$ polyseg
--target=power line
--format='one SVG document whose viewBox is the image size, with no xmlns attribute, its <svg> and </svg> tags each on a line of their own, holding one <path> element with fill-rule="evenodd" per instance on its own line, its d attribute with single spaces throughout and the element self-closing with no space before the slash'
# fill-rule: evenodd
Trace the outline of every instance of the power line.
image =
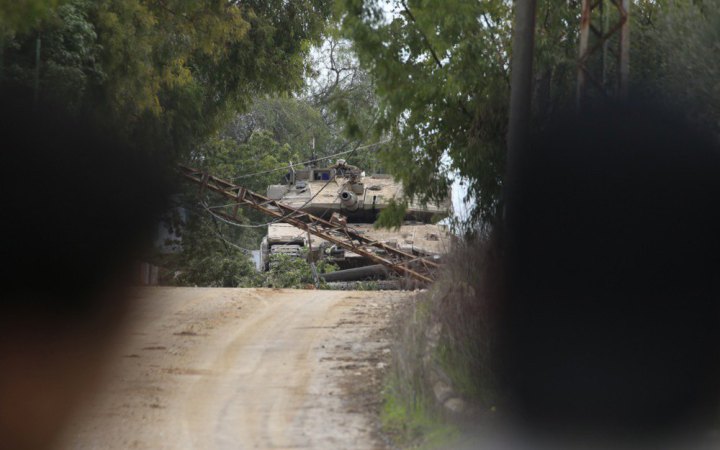
<svg viewBox="0 0 720 450">
<path fill-rule="evenodd" d="M 210 207 L 203 203 L 203 206 L 206 210 L 208 212 L 215 217 L 230 225 L 233 225 L 242 228 L 259 228 L 267 226 L 283 221 L 293 215 L 297 213 L 297 211 L 292 211 L 286 215 L 269 222 L 262 224 L 254 224 L 250 225 L 242 224 L 238 224 L 224 219 L 213 212 Z M 302 209 L 314 200 L 331 182 L 335 181 L 335 176 L 334 178 L 329 179 L 318 192 L 297 209 Z"/>
<path fill-rule="evenodd" d="M 204 209 L 214 217 L 230 225 L 242 228 L 259 228 L 271 225 L 285 220 L 298 212 L 298 210 L 301 210 L 314 200 L 330 183 L 336 180 L 335 176 L 327 181 L 320 190 L 316 193 L 300 207 L 295 208 L 296 210 L 272 221 L 262 224 L 240 224 L 229 221 L 216 214 L 211 209 L 225 206 L 214 207 L 210 207 L 203 203 Z M 346 154 L 351 154 L 362 148 L 359 145 L 351 150 L 343 153 Z M 235 204 L 224 205 L 227 206 L 234 206 Z M 372 145 L 378 145 L 377 143 Z"/>
<path fill-rule="evenodd" d="M 384 144 L 390 142 L 389 140 L 357 147 L 353 149 L 337 153 L 323 157 L 297 163 L 292 165 L 288 165 L 272 169 L 257 172 L 249 174 L 240 175 L 235 177 L 230 178 L 231 181 L 242 179 L 264 174 L 271 173 L 284 170 L 289 169 L 297 165 L 301 165 L 308 164 L 313 162 L 325 160 L 330 159 L 334 157 L 339 156 L 350 154 L 358 150 L 372 147 Z"/>
<path fill-rule="evenodd" d="M 218 238 L 222 240 L 226 243 L 249 256 L 254 250 L 241 247 L 227 239 L 220 231 L 211 229 L 212 233 Z M 183 208 L 185 210 L 200 217 L 204 217 L 204 211 L 197 210 L 197 209 L 187 204 L 180 202 L 175 202 L 175 207 Z M 213 218 L 217 219 L 221 221 L 226 222 L 223 218 L 213 215 Z M 238 225 L 233 223 L 232 225 Z"/>
<path fill-rule="evenodd" d="M 251 256 L 254 250 L 247 249 L 239 246 L 230 241 L 224 236 L 219 232 L 215 232 L 216 236 L 227 244 L 231 246 L 240 251 L 247 256 Z"/>
<path fill-rule="evenodd" d="M 230 221 L 217 214 L 210 209 L 205 203 L 201 203 L 206 212 L 210 214 L 213 217 L 229 225 L 240 228 L 247 228 L 251 229 L 256 228 L 262 228 L 270 225 L 276 222 L 274 221 L 266 223 L 256 224 L 242 224 Z"/>
</svg>

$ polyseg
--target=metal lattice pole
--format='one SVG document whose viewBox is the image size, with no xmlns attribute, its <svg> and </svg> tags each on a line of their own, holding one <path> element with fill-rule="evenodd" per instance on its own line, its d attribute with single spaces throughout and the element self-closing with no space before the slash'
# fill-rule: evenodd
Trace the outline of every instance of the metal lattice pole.
<svg viewBox="0 0 720 450">
<path fill-rule="evenodd" d="M 629 74 L 630 26 L 629 18 L 630 10 L 630 0 L 583 0 L 582 5 L 577 86 L 577 103 L 580 108 L 586 101 L 595 97 L 622 99 L 628 95 Z"/>
<path fill-rule="evenodd" d="M 200 185 L 200 192 L 211 191 L 233 201 L 234 205 L 227 205 L 233 209 L 231 213 L 217 211 L 212 214 L 228 222 L 240 223 L 237 212 L 241 205 L 264 213 L 280 222 L 286 223 L 349 251 L 364 257 L 373 262 L 387 267 L 396 273 L 426 283 L 432 283 L 434 276 L 434 272 L 440 267 L 438 263 L 425 257 L 415 255 L 368 237 L 348 227 L 346 223 L 328 221 L 299 209 L 284 204 L 248 190 L 243 187 L 213 176 L 201 170 L 179 165 L 182 176 L 194 183 Z"/>
</svg>

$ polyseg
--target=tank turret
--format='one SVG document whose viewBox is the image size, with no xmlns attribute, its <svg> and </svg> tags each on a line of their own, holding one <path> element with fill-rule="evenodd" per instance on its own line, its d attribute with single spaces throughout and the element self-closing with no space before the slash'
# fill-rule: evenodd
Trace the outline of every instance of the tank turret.
<svg viewBox="0 0 720 450">
<path fill-rule="evenodd" d="M 285 176 L 284 183 L 268 186 L 267 196 L 271 199 L 280 201 L 288 205 L 327 219 L 335 212 L 339 212 L 346 216 L 350 223 L 374 223 L 380 212 L 394 201 L 401 201 L 405 198 L 402 185 L 394 180 L 391 176 L 383 174 L 367 175 L 359 168 L 342 161 L 329 167 L 297 169 Z M 438 204 L 421 204 L 417 202 L 409 202 L 405 220 L 428 223 L 440 216 L 447 215 L 450 210 L 450 202 Z"/>
</svg>

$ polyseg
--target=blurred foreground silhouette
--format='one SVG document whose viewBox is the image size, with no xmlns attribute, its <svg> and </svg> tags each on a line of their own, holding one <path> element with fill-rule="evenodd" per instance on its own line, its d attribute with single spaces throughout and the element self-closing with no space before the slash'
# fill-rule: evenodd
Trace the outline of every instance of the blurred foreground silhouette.
<svg viewBox="0 0 720 450">
<path fill-rule="evenodd" d="M 89 118 L 71 118 L 60 108 L 45 105 L 34 111 L 30 97 L 5 95 L 0 100 L 0 146 L 2 150 L 2 253 L 0 326 L 0 447 L 16 449 L 48 448 L 81 397 L 90 395 L 104 353 L 111 342 L 130 300 L 135 266 L 154 231 L 156 215 L 162 210 L 167 189 L 161 165 L 144 149 L 137 149 L 124 144 Z"/>
<path fill-rule="evenodd" d="M 678 442 L 698 446 L 719 423 L 720 355 L 720 154 L 716 140 L 693 129 L 679 116 L 639 103 L 600 107 L 578 116 L 568 116 L 535 139 L 506 193 L 506 219 L 501 238 L 505 291 L 500 303 L 499 375 L 514 421 L 528 433 L 528 440 L 548 447 L 597 445 L 605 448 L 616 445 L 677 448 Z"/>
</svg>

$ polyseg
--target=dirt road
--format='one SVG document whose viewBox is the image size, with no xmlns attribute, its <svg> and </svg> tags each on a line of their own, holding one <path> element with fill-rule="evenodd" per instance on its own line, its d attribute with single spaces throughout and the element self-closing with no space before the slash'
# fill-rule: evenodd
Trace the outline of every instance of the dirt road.
<svg viewBox="0 0 720 450">
<path fill-rule="evenodd" d="M 130 323 L 129 332 L 111 368 L 107 387 L 69 431 L 62 449 L 262 449 L 279 448 L 364 449 L 383 448 L 374 415 L 379 405 L 380 376 L 390 355 L 387 334 L 392 309 L 409 297 L 407 293 L 272 290 L 250 289 L 203 289 L 158 288 L 145 290 Z"/>
</svg>

